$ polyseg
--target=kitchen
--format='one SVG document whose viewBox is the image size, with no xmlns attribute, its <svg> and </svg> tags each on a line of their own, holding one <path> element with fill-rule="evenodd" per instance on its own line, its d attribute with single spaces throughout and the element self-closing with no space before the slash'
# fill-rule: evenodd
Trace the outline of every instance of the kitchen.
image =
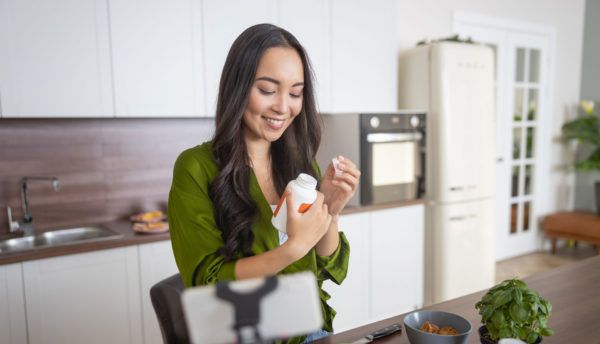
<svg viewBox="0 0 600 344">
<path fill-rule="evenodd" d="M 572 208 L 577 199 L 575 174 L 568 170 L 570 151 L 556 141 L 563 121 L 572 116 L 585 91 L 581 88 L 585 2 L 556 1 L 551 7 L 540 1 L 491 3 L 464 1 L 411 3 L 407 1 L 330 1 L 295 2 L 287 1 L 185 1 L 150 5 L 128 1 L 32 2 L 1 1 L 0 8 L 0 42 L 7 53 L 0 56 L 0 140 L 2 205 L 13 209 L 13 220 L 22 218 L 20 182 L 24 176 L 56 176 L 61 188 L 55 192 L 50 181 L 31 181 L 28 186 L 31 209 L 37 231 L 109 222 L 124 237 L 71 248 L 75 251 L 53 253 L 12 260 L 6 255 L 0 266 L 6 289 L 20 291 L 20 300 L 11 296 L 9 312 L 3 314 L 11 328 L 2 332 L 1 342 L 78 342 L 91 337 L 103 342 L 161 342 L 148 292 L 153 283 L 176 272 L 167 235 L 135 235 L 129 228 L 128 216 L 145 211 L 165 209 L 174 160 L 179 152 L 209 139 L 212 134 L 214 106 L 220 70 L 233 38 L 249 25 L 267 21 L 286 27 L 305 44 L 311 57 L 318 82 L 317 100 L 322 113 L 371 112 L 395 112 L 399 107 L 398 56 L 424 38 L 430 40 L 472 30 L 473 22 L 494 18 L 538 24 L 553 37 L 545 122 L 537 147 L 542 147 L 539 177 L 545 181 L 541 204 L 536 211 L 541 215 Z M 423 261 L 409 268 L 401 263 L 424 254 L 420 245 L 425 227 L 424 203 L 415 202 L 406 206 L 345 214 L 341 224 L 352 243 L 353 255 L 371 258 L 356 261 L 344 286 L 357 295 L 357 303 L 337 306 L 342 330 L 389 316 L 389 294 L 406 295 L 395 299 L 398 314 L 423 306 L 423 286 L 405 280 L 421 280 Z M 391 277 L 377 273 L 378 261 L 388 262 L 390 258 L 379 254 L 381 245 L 398 242 L 395 258 L 399 271 L 391 284 L 377 282 Z M 86 300 L 80 306 L 103 311 L 89 315 L 75 307 L 74 299 Z M 65 338 L 64 324 L 80 323 L 80 330 Z M 533 251 L 548 245 L 538 234 Z M 1 212 L 0 223 L 8 225 L 8 216 Z M 366 280 L 360 271 L 371 271 L 372 277 Z M 401 220 L 404 231 L 395 230 Z M 382 228 L 378 233 L 363 228 Z"/>
</svg>

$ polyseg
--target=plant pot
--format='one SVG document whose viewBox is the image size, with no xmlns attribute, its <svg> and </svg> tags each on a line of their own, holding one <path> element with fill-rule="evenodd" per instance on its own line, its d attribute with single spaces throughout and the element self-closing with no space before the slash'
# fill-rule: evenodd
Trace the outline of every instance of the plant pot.
<svg viewBox="0 0 600 344">
<path fill-rule="evenodd" d="M 596 208 L 597 214 L 599 214 L 600 216 L 600 181 L 596 181 L 595 184 L 595 194 Z"/>
<path fill-rule="evenodd" d="M 480 342 L 482 344 L 497 344 L 497 341 L 495 341 L 489 338 L 487 329 L 485 325 L 479 328 Z M 537 344 L 542 341 L 542 337 L 540 335 L 537 340 L 533 343 Z"/>
</svg>

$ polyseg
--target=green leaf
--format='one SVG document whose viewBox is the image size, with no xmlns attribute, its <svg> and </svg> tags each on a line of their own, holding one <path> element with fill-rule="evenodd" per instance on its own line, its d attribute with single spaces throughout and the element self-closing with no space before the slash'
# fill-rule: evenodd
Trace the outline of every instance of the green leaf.
<svg viewBox="0 0 600 344">
<path fill-rule="evenodd" d="M 526 340 L 526 339 L 528 335 L 528 331 L 524 328 L 519 328 L 517 332 L 518 334 L 518 338 L 522 340 Z"/>
<path fill-rule="evenodd" d="M 574 140 L 585 145 L 590 145 L 593 153 L 585 159 L 577 162 L 574 165 L 577 170 L 587 171 L 600 170 L 600 117 L 592 113 L 586 114 L 588 115 L 580 116 L 567 122 L 562 126 L 563 136 L 566 140 Z"/>
<path fill-rule="evenodd" d="M 497 328 L 491 323 L 487 323 L 486 326 L 490 335 L 490 338 L 494 340 L 498 340 L 499 338 L 499 332 Z"/>
<path fill-rule="evenodd" d="M 517 279 L 512 280 L 514 281 L 515 286 L 519 288 L 520 289 L 525 289 L 527 288 L 527 284 L 524 281 Z"/>
<path fill-rule="evenodd" d="M 534 343 L 537 339 L 539 336 L 538 334 L 532 331 L 530 332 L 529 332 L 527 337 L 526 340 L 529 343 Z"/>
<path fill-rule="evenodd" d="M 554 331 L 552 329 L 544 327 L 540 329 L 540 334 L 543 336 L 550 336 L 554 335 Z"/>
<path fill-rule="evenodd" d="M 511 331 L 507 328 L 503 328 L 499 330 L 499 338 L 511 338 L 512 336 L 512 335 Z"/>
<path fill-rule="evenodd" d="M 517 303 L 512 303 L 509 308 L 510 315 L 512 319 L 519 323 L 526 321 L 529 315 L 529 312 L 526 307 Z"/>
<path fill-rule="evenodd" d="M 498 308 L 509 302 L 511 299 L 511 295 L 510 291 L 506 290 L 502 290 L 501 292 L 500 290 L 494 300 L 493 304 L 494 308 Z"/>
<path fill-rule="evenodd" d="M 546 308 L 547 310 L 547 315 L 549 316 L 551 314 L 552 310 L 552 304 L 549 302 L 545 300 L 543 300 Z"/>
<path fill-rule="evenodd" d="M 504 314 L 500 311 L 496 311 L 493 315 L 491 320 L 495 327 L 499 329 L 506 327 L 506 323 Z"/>
<path fill-rule="evenodd" d="M 585 116 L 581 117 L 578 117 L 570 121 L 565 123 L 562 128 L 564 136 L 567 140 L 579 139 L 583 142 L 590 143 L 596 145 L 600 145 L 600 127 L 599 122 L 597 117 L 593 116 Z"/>
<path fill-rule="evenodd" d="M 488 307 L 483 310 L 482 319 L 484 323 L 486 323 L 490 321 L 494 313 L 494 309 L 492 307 Z"/>
<path fill-rule="evenodd" d="M 523 301 L 523 295 L 521 290 L 519 289 L 514 289 L 512 293 L 513 293 L 513 298 L 517 303 L 521 304 Z"/>
</svg>

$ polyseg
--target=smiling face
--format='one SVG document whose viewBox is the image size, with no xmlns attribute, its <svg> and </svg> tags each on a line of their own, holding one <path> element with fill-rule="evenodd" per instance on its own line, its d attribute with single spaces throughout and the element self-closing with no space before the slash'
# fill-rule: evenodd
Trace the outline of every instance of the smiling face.
<svg viewBox="0 0 600 344">
<path fill-rule="evenodd" d="M 254 81 L 250 91 L 248 102 L 243 117 L 245 139 L 248 143 L 260 141 L 270 143 L 279 139 L 302 109 L 303 99 L 304 74 L 302 61 L 295 49 L 284 47 L 274 47 L 266 50 L 259 63 Z"/>
</svg>

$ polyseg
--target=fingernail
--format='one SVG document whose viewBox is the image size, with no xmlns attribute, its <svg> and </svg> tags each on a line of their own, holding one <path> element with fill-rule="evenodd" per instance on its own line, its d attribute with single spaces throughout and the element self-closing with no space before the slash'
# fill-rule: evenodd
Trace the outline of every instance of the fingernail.
<svg viewBox="0 0 600 344">
<path fill-rule="evenodd" d="M 338 155 L 338 160 L 341 161 L 345 159 L 344 157 L 340 155 L 339 157 Z"/>
</svg>

